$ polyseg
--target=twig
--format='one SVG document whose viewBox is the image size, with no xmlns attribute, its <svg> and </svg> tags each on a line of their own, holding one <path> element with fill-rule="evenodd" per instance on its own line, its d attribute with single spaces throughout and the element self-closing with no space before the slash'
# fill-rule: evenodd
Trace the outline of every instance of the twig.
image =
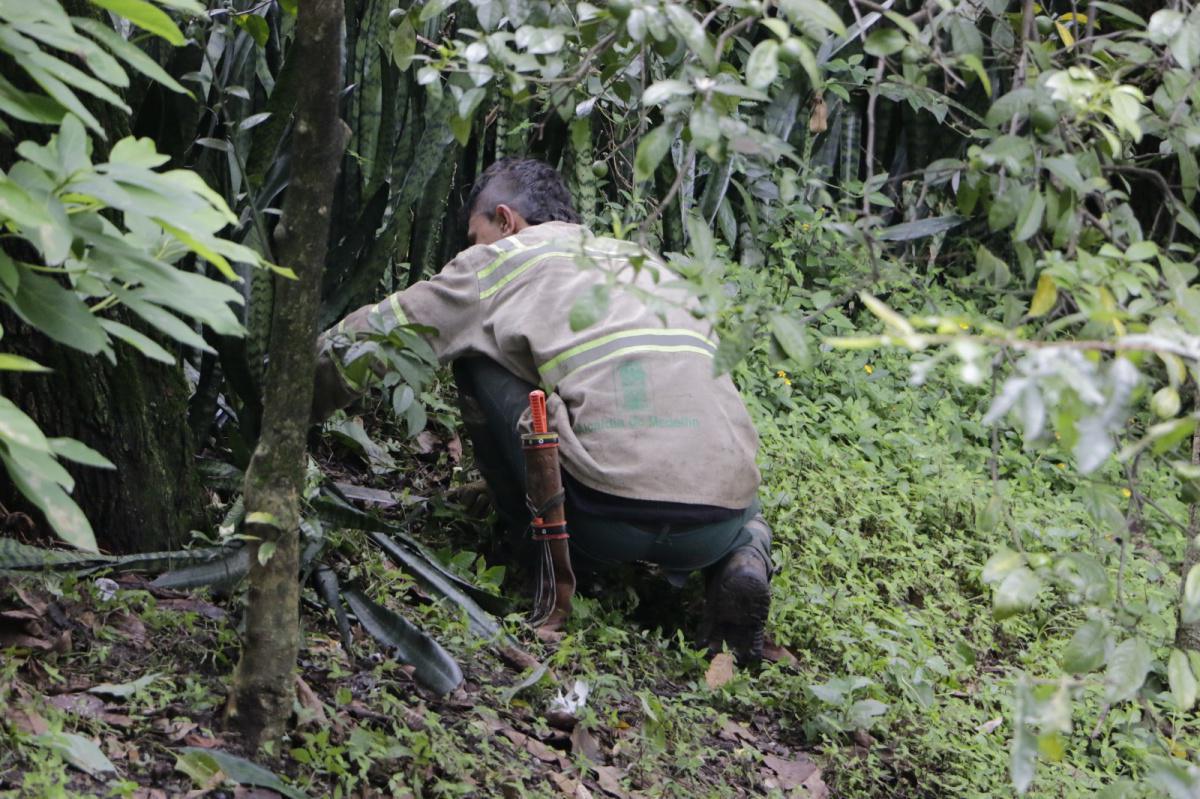
<svg viewBox="0 0 1200 799">
<path fill-rule="evenodd" d="M 679 169 L 677 169 L 675 178 L 667 193 L 643 222 L 639 228 L 638 235 L 639 244 L 645 249 L 647 236 L 650 227 L 663 213 L 670 204 L 680 189 L 684 177 L 696 155 L 696 147 L 694 143 L 689 145 Z"/>
<path fill-rule="evenodd" d="M 874 156 L 876 132 L 876 108 L 880 84 L 882 84 L 886 61 L 881 55 L 877 60 L 874 83 L 869 92 L 866 114 L 867 114 L 867 137 L 865 149 L 866 171 L 862 204 L 863 215 L 870 215 L 870 202 L 868 189 L 874 176 Z"/>
<path fill-rule="evenodd" d="M 1029 41 L 1032 36 L 1034 16 L 1033 11 L 1033 0 L 1024 0 L 1021 31 L 1021 49 L 1012 87 L 1014 90 L 1023 86 L 1027 70 L 1028 48 Z M 1009 128 L 1009 134 L 1015 134 L 1018 124 L 1019 114 L 1014 111 Z"/>
</svg>

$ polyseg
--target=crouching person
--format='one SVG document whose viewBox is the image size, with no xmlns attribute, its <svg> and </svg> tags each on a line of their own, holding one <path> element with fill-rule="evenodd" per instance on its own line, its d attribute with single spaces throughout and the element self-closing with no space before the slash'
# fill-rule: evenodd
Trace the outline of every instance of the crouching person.
<svg viewBox="0 0 1200 799">
<path fill-rule="evenodd" d="M 322 337 L 314 415 L 321 419 L 356 396 L 343 377 L 340 363 L 355 332 L 413 323 L 434 329 L 427 339 L 441 362 L 451 364 L 476 461 L 508 529 L 522 535 L 529 525 L 521 434 L 529 429 L 528 393 L 538 387 L 546 391 L 550 429 L 558 433 L 572 561 L 576 572 L 588 573 L 639 560 L 656 564 L 673 576 L 702 570 L 706 579 L 705 629 L 711 647 L 729 646 L 743 661 L 760 658 L 770 601 L 771 532 L 758 509 L 757 433 L 730 377 L 713 375 L 717 343 L 707 325 L 693 317 L 688 294 L 659 261 L 645 263 L 636 246 L 595 236 L 582 226 L 560 174 L 540 161 L 505 159 L 492 164 L 477 180 L 467 201 L 469 246 L 432 278 L 356 311 Z M 572 329 L 569 314 L 578 297 L 611 288 L 596 321 L 578 330 Z"/>
</svg>

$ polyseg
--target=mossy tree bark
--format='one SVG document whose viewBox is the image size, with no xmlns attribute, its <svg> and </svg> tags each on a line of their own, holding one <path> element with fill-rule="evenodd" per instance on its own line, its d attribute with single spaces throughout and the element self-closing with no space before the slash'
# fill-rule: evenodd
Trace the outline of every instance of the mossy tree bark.
<svg viewBox="0 0 1200 799">
<path fill-rule="evenodd" d="M 298 10 L 294 56 L 307 67 L 309 78 L 298 88 L 290 181 L 277 234 L 280 261 L 294 270 L 299 280 L 278 279 L 270 339 L 270 364 L 266 378 L 262 432 L 244 481 L 248 533 L 258 537 L 252 562 L 242 656 L 235 672 L 226 718 L 254 749 L 282 735 L 294 698 L 293 673 L 299 646 L 299 504 L 304 474 L 305 433 L 311 409 L 321 274 L 326 256 L 335 182 L 345 138 L 337 110 L 342 83 L 342 44 L 343 0 L 302 0 Z"/>
</svg>

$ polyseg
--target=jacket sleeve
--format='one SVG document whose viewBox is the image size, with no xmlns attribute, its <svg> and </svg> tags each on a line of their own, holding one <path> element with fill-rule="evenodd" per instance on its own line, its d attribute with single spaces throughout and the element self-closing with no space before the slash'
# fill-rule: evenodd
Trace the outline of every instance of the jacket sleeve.
<svg viewBox="0 0 1200 799">
<path fill-rule="evenodd" d="M 486 247 L 472 247 L 447 264 L 438 275 L 387 297 L 377 303 L 359 308 L 319 337 L 312 422 L 320 422 L 334 411 L 348 404 L 366 389 L 374 372 L 378 376 L 382 368 L 374 358 L 360 359 L 354 345 L 362 334 L 372 331 L 385 333 L 398 325 L 414 323 L 434 329 L 425 337 L 441 363 L 446 363 L 475 348 L 483 338 L 475 264 L 488 256 Z"/>
</svg>

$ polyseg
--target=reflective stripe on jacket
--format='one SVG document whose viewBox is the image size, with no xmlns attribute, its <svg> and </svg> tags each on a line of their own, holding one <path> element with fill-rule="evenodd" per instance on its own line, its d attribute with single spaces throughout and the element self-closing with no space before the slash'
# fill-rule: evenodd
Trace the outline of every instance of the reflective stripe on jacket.
<svg viewBox="0 0 1200 799">
<path fill-rule="evenodd" d="M 755 459 L 759 439 L 729 375 L 714 376 L 713 360 L 718 344 L 707 323 L 692 316 L 694 304 L 679 278 L 656 260 L 636 266 L 638 248 L 626 242 L 596 237 L 579 225 L 553 222 L 529 227 L 492 245 L 476 245 L 462 252 L 436 276 L 352 313 L 336 329 L 345 333 L 417 322 L 437 330 L 427 339 L 443 364 L 465 355 L 488 356 L 513 373 L 547 390 L 550 425 L 560 434 L 562 466 L 581 483 L 609 494 L 635 499 L 703 504 L 738 509 L 750 506 L 760 481 Z M 332 330 L 324 336 L 318 374 L 318 405 L 331 409 L 349 401 L 353 391 L 330 379 L 338 351 L 330 346 Z M 580 330 L 571 330 L 572 309 Z"/>
</svg>

